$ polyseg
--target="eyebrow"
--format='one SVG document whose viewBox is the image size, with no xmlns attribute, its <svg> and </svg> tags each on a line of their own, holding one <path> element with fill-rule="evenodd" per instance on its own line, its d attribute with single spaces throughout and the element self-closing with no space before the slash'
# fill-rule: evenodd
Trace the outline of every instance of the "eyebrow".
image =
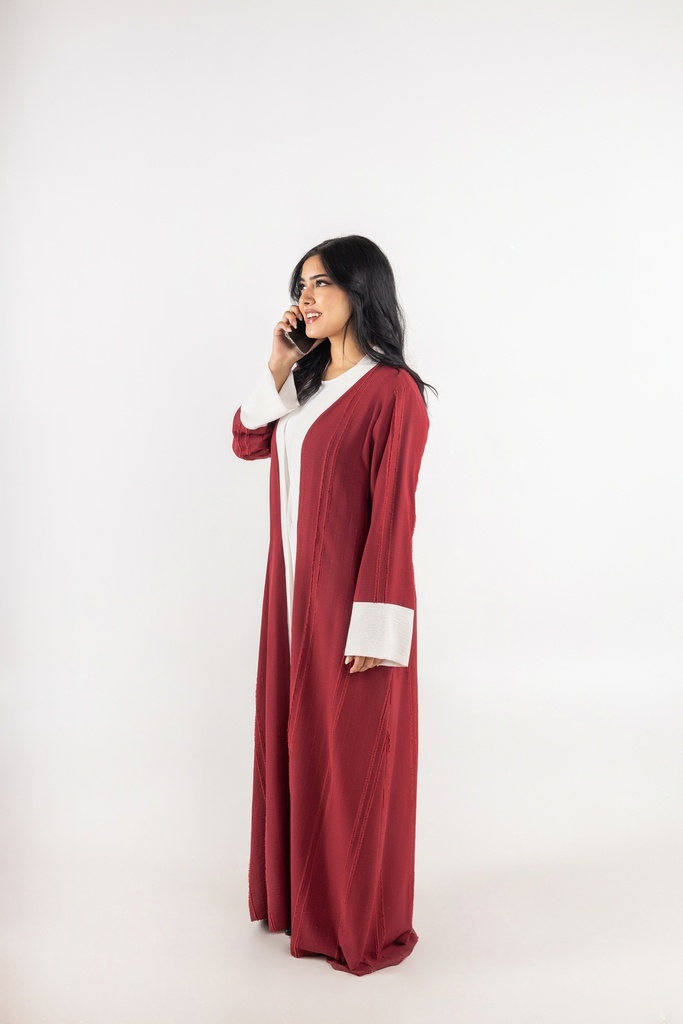
<svg viewBox="0 0 683 1024">
<path fill-rule="evenodd" d="M 318 278 L 324 277 L 328 277 L 330 275 L 324 274 L 316 274 L 310 276 L 309 280 L 312 280 Z M 305 280 L 302 275 L 299 279 L 299 283 Z"/>
</svg>

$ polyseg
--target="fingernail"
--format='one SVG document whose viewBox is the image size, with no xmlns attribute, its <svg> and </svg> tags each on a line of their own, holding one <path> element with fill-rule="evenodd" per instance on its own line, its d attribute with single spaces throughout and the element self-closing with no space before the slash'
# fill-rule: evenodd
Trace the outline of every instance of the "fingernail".
<svg viewBox="0 0 683 1024">
<path fill-rule="evenodd" d="M 351 659 L 348 655 L 345 659 L 345 664 L 348 664 L 350 661 Z"/>
</svg>

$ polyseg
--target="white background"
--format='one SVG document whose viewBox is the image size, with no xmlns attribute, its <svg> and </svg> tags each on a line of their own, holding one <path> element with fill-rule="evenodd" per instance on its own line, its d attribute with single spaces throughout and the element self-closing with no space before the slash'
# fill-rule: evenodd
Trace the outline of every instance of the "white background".
<svg viewBox="0 0 683 1024">
<path fill-rule="evenodd" d="M 678 2 L 533 2 L 289 2 L 6 0 L 2 7 L 2 674 L 2 1024 L 199 1024 L 444 1021 L 471 1024 L 673 1024 L 683 1021 L 682 741 L 681 355 L 683 14 Z M 352 232 L 372 237 L 389 256 L 408 318 L 408 361 L 439 390 L 420 479 L 415 547 L 420 637 L 420 778 L 415 925 L 421 941 L 405 964 L 361 980 L 289 956 L 287 940 L 248 921 L 246 890 L 251 783 L 253 692 L 267 540 L 267 463 L 242 463 L 231 453 L 231 418 L 267 360 L 273 327 L 289 303 L 287 277 L 303 251 L 325 238 Z"/>
</svg>

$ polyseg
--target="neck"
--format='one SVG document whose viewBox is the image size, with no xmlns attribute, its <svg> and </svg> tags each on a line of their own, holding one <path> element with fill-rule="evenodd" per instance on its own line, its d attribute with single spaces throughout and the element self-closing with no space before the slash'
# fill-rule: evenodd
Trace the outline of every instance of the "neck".
<svg viewBox="0 0 683 1024">
<path fill-rule="evenodd" d="M 330 337 L 330 367 L 336 371 L 345 371 L 357 363 L 362 359 L 364 354 L 357 344 L 355 338 L 351 332 L 347 330 L 345 340 L 342 333 Z"/>
</svg>

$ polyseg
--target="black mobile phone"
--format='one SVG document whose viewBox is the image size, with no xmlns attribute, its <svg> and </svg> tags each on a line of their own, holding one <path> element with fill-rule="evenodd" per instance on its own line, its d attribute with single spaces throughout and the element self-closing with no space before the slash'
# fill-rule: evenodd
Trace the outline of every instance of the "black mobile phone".
<svg viewBox="0 0 683 1024">
<path fill-rule="evenodd" d="M 298 350 L 303 355 L 307 354 L 317 339 L 307 337 L 305 329 L 305 320 L 297 320 L 297 326 L 284 333 L 287 338 Z"/>
</svg>

